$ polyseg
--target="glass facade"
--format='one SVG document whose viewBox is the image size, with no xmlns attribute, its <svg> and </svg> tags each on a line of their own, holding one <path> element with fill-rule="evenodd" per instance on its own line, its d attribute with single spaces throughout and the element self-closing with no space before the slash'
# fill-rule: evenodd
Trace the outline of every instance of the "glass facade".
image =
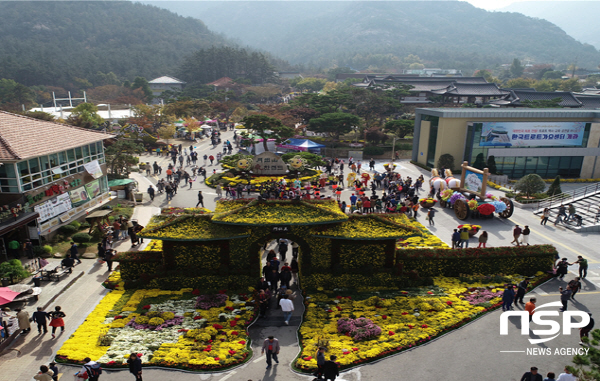
<svg viewBox="0 0 600 381">
<path fill-rule="evenodd" d="M 85 171 L 83 164 L 96 160 L 102 165 L 105 161 L 103 150 L 102 142 L 97 142 L 92 144 L 49 155 L 22 161 L 15 164 L 6 163 L 0 167 L 0 191 L 5 192 L 20 193 L 42 187 L 52 182 L 71 175 Z"/>
<path fill-rule="evenodd" d="M 511 178 L 519 178 L 528 174 L 535 173 L 544 178 L 552 178 L 558 175 L 562 177 L 569 178 L 579 177 L 583 161 L 583 156 L 563 157 L 545 156 L 533 157 L 521 156 L 513 157 L 495 156 L 495 160 L 498 172 L 507 175 Z M 480 146 L 482 127 L 481 123 L 473 122 L 475 123 L 469 123 L 467 133 L 464 159 L 476 167 L 483 169 L 487 160 L 489 147 Z M 587 147 L 591 127 L 591 123 L 586 123 L 582 143 L 580 146 L 537 146 L 532 145 L 518 148 L 542 148 L 546 149 L 559 148 L 578 148 Z M 501 149 L 509 147 L 499 147 L 497 146 L 493 149 Z"/>
</svg>

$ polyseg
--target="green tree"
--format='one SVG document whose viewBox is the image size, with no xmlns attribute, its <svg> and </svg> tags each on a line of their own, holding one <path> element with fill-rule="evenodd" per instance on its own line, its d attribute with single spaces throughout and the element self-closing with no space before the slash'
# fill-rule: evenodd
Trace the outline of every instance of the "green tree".
<svg viewBox="0 0 600 381">
<path fill-rule="evenodd" d="M 487 167 L 490 173 L 492 174 L 496 174 L 497 172 L 497 168 L 494 155 L 490 155 L 488 158 L 487 163 Z"/>
<path fill-rule="evenodd" d="M 131 86 L 131 90 L 141 89 L 145 97 L 144 101 L 148 102 L 152 100 L 153 96 L 152 91 L 146 78 L 137 76 Z"/>
<path fill-rule="evenodd" d="M 546 187 L 546 185 L 544 181 L 539 175 L 535 174 L 528 174 L 520 179 L 513 188 L 521 193 L 525 193 L 528 198 L 532 194 L 536 193 L 540 193 L 544 191 Z"/>
<path fill-rule="evenodd" d="M 176 132 L 176 126 L 173 124 L 168 124 L 160 127 L 157 131 L 157 135 L 162 139 L 168 144 L 169 144 L 170 139 L 173 139 Z"/>
<path fill-rule="evenodd" d="M 123 176 L 127 177 L 130 172 L 130 167 L 138 162 L 139 159 L 135 156 L 145 152 L 144 146 L 127 139 L 119 139 L 117 142 L 109 146 L 105 151 L 107 165 L 113 175 L 118 177 Z"/>
<path fill-rule="evenodd" d="M 0 79 L 0 109 L 11 111 L 21 111 L 22 109 L 21 105 L 25 105 L 26 109 L 30 108 L 34 104 L 36 99 L 34 91 L 33 91 L 25 86 L 10 79 Z"/>
<path fill-rule="evenodd" d="M 553 80 L 545 80 L 537 81 L 533 87 L 537 90 L 535 91 L 548 92 L 552 92 L 558 90 L 559 87 L 562 81 L 563 80 L 557 79 Z"/>
<path fill-rule="evenodd" d="M 575 367 L 567 366 L 570 372 L 581 381 L 596 381 L 600 380 L 600 351 L 598 347 L 600 340 L 600 329 L 595 329 L 590 332 L 591 338 L 583 336 L 581 341 L 585 344 L 584 348 L 589 349 L 584 355 L 575 355 L 572 362 L 577 366 Z"/>
<path fill-rule="evenodd" d="M 482 170 L 484 169 L 485 165 L 485 161 L 483 153 L 478 153 L 476 157 L 475 161 L 472 166 L 475 168 Z"/>
<path fill-rule="evenodd" d="M 506 88 L 532 88 L 536 81 L 532 79 L 524 78 L 515 78 L 506 82 Z"/>
<path fill-rule="evenodd" d="M 556 176 L 553 182 L 549 187 L 547 191 L 548 196 L 552 196 L 562 194 L 562 192 L 560 184 L 560 176 Z"/>
<path fill-rule="evenodd" d="M 549 70 L 551 71 L 545 71 L 541 78 L 542 79 L 548 80 L 553 79 L 561 79 L 564 74 L 560 71 Z"/>
<path fill-rule="evenodd" d="M 558 98 L 554 98 L 549 100 L 533 100 L 535 101 L 526 100 L 522 101 L 521 104 L 526 107 L 531 108 L 561 108 L 560 103 L 563 99 L 559 97 Z"/>
<path fill-rule="evenodd" d="M 454 170 L 454 157 L 450 154 L 445 153 L 447 154 L 442 154 L 438 159 L 438 169 L 444 168 L 447 169 Z"/>
<path fill-rule="evenodd" d="M 104 122 L 103 118 L 98 115 L 98 108 L 96 105 L 89 103 L 81 103 L 73 109 L 71 115 L 67 119 L 67 123 L 76 126 L 88 128 L 92 128 L 98 126 Z"/>
<path fill-rule="evenodd" d="M 573 79 L 563 80 L 559 86 L 559 90 L 563 91 L 574 92 L 578 92 L 582 91 L 582 86 L 577 78 L 571 78 Z"/>
<path fill-rule="evenodd" d="M 348 67 L 338 67 L 330 69 L 327 72 L 328 79 L 331 81 L 335 81 L 336 79 L 336 75 L 339 74 L 347 74 L 356 73 L 356 71 L 355 70 Z"/>
<path fill-rule="evenodd" d="M 280 143 L 294 135 L 294 130 L 282 124 L 280 120 L 260 114 L 253 114 L 255 115 L 246 116 L 242 121 L 246 129 L 254 135 L 263 139 L 263 145 L 264 151 L 268 151 L 268 147 L 267 145 L 268 139 L 275 139 L 276 143 Z"/>
<path fill-rule="evenodd" d="M 319 78 L 310 77 L 304 78 L 296 77 L 290 81 L 291 85 L 301 91 L 305 91 L 316 92 L 321 91 L 327 82 L 327 80 Z M 298 78 L 297 82 L 296 78 Z"/>
<path fill-rule="evenodd" d="M 398 119 L 400 120 L 394 120 L 386 122 L 384 128 L 385 131 L 393 132 L 398 138 L 403 138 L 414 133 L 414 120 Z"/>
<path fill-rule="evenodd" d="M 320 116 L 320 117 L 311 119 L 309 123 L 309 129 L 313 131 L 327 133 L 338 141 L 340 135 L 350 132 L 353 127 L 359 127 L 361 121 L 359 117 L 352 114 L 340 112 L 336 112 L 332 113 L 327 113 Z"/>
<path fill-rule="evenodd" d="M 326 165 L 326 163 L 323 159 L 322 156 L 308 152 L 290 152 L 282 155 L 282 160 L 287 163 L 295 156 L 299 156 L 303 158 L 306 162 L 309 168 L 313 168 Z"/>
<path fill-rule="evenodd" d="M 511 75 L 513 78 L 517 78 L 522 76 L 524 71 L 524 68 L 518 58 L 514 58 L 514 59 L 511 65 L 510 70 Z"/>
</svg>

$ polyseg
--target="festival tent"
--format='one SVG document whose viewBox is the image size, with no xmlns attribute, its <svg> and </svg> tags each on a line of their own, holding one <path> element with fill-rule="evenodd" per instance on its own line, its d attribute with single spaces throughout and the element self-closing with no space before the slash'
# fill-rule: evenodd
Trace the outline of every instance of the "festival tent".
<svg viewBox="0 0 600 381">
<path fill-rule="evenodd" d="M 283 143 L 285 144 L 278 145 L 279 148 L 283 148 L 292 150 L 303 151 L 314 151 L 319 152 L 320 148 L 326 147 L 325 145 L 317 143 L 307 139 L 289 139 Z"/>
</svg>

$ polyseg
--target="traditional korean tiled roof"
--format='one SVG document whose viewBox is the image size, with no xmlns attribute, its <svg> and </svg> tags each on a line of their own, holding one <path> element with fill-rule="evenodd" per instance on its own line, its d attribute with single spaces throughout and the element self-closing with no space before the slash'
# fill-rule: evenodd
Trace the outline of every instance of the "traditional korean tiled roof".
<svg viewBox="0 0 600 381">
<path fill-rule="evenodd" d="M 221 78 L 216 80 L 212 82 L 207 84 L 208 85 L 220 87 L 229 85 L 233 83 L 234 83 L 232 79 L 228 77 L 223 77 Z"/>
<path fill-rule="evenodd" d="M 113 137 L 114 135 L 103 133 L 59 123 L 45 121 L 16 114 L 0 111 L 0 160 L 16 161 L 58 152 L 96 142 Z"/>
<path fill-rule="evenodd" d="M 522 106 L 524 101 L 549 101 L 553 99 L 560 98 L 559 106 L 564 107 L 573 107 L 577 108 L 582 106 L 582 102 L 575 97 L 571 92 L 542 92 L 519 89 L 511 89 L 504 99 L 490 102 L 491 104 L 517 106 Z"/>
<path fill-rule="evenodd" d="M 323 237 L 334 239 L 355 240 L 389 240 L 404 239 L 422 235 L 419 230 L 410 226 L 397 223 L 376 215 L 351 215 L 347 221 L 332 225 L 328 225 L 321 229 L 315 228 L 314 236 Z"/>
<path fill-rule="evenodd" d="M 589 95 L 591 96 L 576 96 L 576 99 L 582 103 L 582 104 L 581 108 L 590 109 L 600 109 L 600 96 L 595 96 Z"/>
<path fill-rule="evenodd" d="M 503 90 L 499 89 L 495 83 L 467 83 L 457 82 L 452 84 L 446 88 L 433 91 L 433 93 L 443 95 L 470 96 L 501 96 L 506 95 L 510 92 Z"/>
</svg>

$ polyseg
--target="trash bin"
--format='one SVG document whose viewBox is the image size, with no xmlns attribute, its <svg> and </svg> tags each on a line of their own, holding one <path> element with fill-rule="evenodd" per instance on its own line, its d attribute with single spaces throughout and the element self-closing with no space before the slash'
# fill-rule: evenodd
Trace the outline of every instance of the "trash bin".
<svg viewBox="0 0 600 381">
<path fill-rule="evenodd" d="M 143 200 L 143 192 L 136 192 L 135 194 L 134 192 L 135 200 L 136 202 L 140 202 L 140 204 Z"/>
<path fill-rule="evenodd" d="M 41 278 L 37 277 L 35 277 L 34 276 L 33 281 L 35 287 L 40 287 L 41 285 Z"/>
</svg>

